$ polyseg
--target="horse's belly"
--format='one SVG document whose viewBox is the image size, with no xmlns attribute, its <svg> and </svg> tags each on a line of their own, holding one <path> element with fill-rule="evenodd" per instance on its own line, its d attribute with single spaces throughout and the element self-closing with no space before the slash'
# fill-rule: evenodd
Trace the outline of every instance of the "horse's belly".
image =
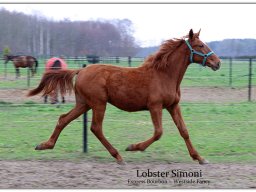
<svg viewBox="0 0 256 192">
<path fill-rule="evenodd" d="M 114 92 L 113 90 L 112 94 L 109 95 L 108 102 L 122 110 L 133 112 L 131 111 L 137 111 L 146 110 L 147 108 L 147 98 L 145 94 L 143 96 L 142 92 L 126 92 L 117 90 Z"/>
<path fill-rule="evenodd" d="M 147 110 L 149 109 L 145 106 L 131 105 L 126 105 L 114 103 L 109 102 L 111 103 L 111 104 L 120 109 L 128 112 L 133 112 Z"/>
<path fill-rule="evenodd" d="M 146 110 L 148 110 L 147 106 L 142 104 L 140 106 L 137 102 L 136 104 L 133 102 L 128 102 L 126 101 L 125 103 L 121 102 L 114 101 L 110 101 L 108 102 L 120 109 L 125 111 L 132 112 Z"/>
</svg>

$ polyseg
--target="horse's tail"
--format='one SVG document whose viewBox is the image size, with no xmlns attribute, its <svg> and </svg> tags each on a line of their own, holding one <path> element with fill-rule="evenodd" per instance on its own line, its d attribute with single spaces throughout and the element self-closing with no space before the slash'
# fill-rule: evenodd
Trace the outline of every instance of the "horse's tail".
<svg viewBox="0 0 256 192">
<path fill-rule="evenodd" d="M 27 96 L 33 96 L 38 94 L 42 92 L 43 96 L 47 95 L 57 88 L 59 88 L 61 93 L 62 94 L 66 94 L 67 92 L 71 93 L 73 89 L 73 77 L 77 74 L 78 74 L 81 69 L 77 70 L 55 70 L 57 71 L 52 70 L 44 74 L 37 88 L 30 90 Z"/>
</svg>

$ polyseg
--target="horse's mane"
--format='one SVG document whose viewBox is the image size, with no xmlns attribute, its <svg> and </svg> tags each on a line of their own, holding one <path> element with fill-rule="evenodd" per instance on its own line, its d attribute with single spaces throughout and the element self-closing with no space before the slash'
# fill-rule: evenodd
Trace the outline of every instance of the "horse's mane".
<svg viewBox="0 0 256 192">
<path fill-rule="evenodd" d="M 167 68 L 169 63 L 168 61 L 170 57 L 184 41 L 185 38 L 187 38 L 187 36 L 184 36 L 184 37 L 167 40 L 161 45 L 159 50 L 155 53 L 147 57 L 142 65 L 145 66 L 152 67 L 158 70 L 163 70 Z"/>
</svg>

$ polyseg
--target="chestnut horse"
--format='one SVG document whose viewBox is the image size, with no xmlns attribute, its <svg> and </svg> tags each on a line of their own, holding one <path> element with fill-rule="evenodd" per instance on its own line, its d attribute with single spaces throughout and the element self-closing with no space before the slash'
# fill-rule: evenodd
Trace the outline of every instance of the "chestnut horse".
<svg viewBox="0 0 256 192">
<path fill-rule="evenodd" d="M 154 142 L 160 139 L 163 131 L 162 124 L 162 110 L 166 109 L 170 114 L 186 144 L 190 155 L 194 160 L 198 160 L 200 164 L 205 164 L 209 162 L 201 157 L 192 144 L 185 124 L 183 120 L 179 103 L 181 95 L 180 85 L 186 70 L 190 63 L 198 63 L 209 67 L 214 71 L 220 69 L 220 60 L 199 38 L 200 31 L 195 34 L 191 28 L 189 35 L 182 38 L 168 40 L 162 44 L 159 50 L 154 54 L 148 57 L 140 67 L 128 68 L 102 64 L 95 64 L 79 70 L 62 70 L 45 73 L 38 87 L 29 92 L 27 96 L 33 96 L 41 92 L 45 95 L 48 94 L 58 86 L 60 87 L 62 92 L 71 92 L 74 88 L 76 100 L 76 105 L 71 111 L 66 114 L 61 115 L 55 128 L 49 140 L 38 145 L 35 149 L 38 150 L 53 149 L 61 132 L 70 122 L 89 110 L 92 109 L 92 117 L 91 130 L 100 141 L 119 164 L 124 164 L 123 159 L 119 153 L 110 143 L 103 134 L 102 125 L 107 102 L 123 110 L 131 112 L 146 110 L 150 112 L 154 128 L 154 133 L 152 137 L 145 141 L 129 145 L 126 150 L 129 151 L 143 151 Z M 77 75 L 75 85 L 73 88 L 73 77 Z"/>
<path fill-rule="evenodd" d="M 23 68 L 29 67 L 31 71 L 31 75 L 33 76 L 36 72 L 37 71 L 38 63 L 37 59 L 31 56 L 16 56 L 10 55 L 6 55 L 4 56 L 5 64 L 9 63 L 7 62 L 9 61 L 13 61 L 13 64 L 16 70 L 16 78 L 20 76 L 20 72 L 19 69 L 20 67 Z"/>
</svg>

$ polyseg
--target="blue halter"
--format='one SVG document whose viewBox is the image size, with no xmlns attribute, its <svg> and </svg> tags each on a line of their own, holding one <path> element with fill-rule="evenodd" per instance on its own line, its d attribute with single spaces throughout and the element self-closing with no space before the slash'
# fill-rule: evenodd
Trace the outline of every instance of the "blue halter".
<svg viewBox="0 0 256 192">
<path fill-rule="evenodd" d="M 189 43 L 188 39 L 187 41 L 186 39 L 185 41 L 190 50 L 190 62 L 193 63 L 193 58 L 194 54 L 204 57 L 203 62 L 198 64 L 202 64 L 200 65 L 204 66 L 206 65 L 206 61 L 209 56 L 215 53 L 212 51 L 208 52 L 210 53 L 205 54 L 197 51 L 193 49 Z"/>
</svg>

